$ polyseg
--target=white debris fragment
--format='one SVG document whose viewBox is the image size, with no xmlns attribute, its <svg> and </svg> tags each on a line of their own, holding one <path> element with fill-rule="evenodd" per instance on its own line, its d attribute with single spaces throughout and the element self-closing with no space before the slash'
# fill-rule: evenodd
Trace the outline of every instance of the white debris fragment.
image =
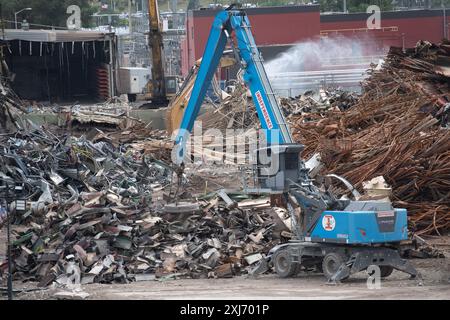
<svg viewBox="0 0 450 320">
<path fill-rule="evenodd" d="M 363 182 L 363 188 L 368 196 L 371 197 L 376 197 L 377 199 L 381 197 L 385 200 L 389 200 L 390 197 L 392 193 L 392 189 L 386 182 L 383 176 L 379 176 L 374 178 L 369 181 Z"/>
</svg>

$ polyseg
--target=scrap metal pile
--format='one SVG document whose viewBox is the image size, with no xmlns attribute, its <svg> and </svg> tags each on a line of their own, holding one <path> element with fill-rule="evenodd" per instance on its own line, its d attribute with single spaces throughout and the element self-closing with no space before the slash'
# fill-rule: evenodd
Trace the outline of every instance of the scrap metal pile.
<svg viewBox="0 0 450 320">
<path fill-rule="evenodd" d="M 317 113 L 322 114 L 330 110 L 345 111 L 357 102 L 358 96 L 354 93 L 345 91 L 340 89 L 328 90 L 321 89 L 316 93 L 313 91 L 308 91 L 301 95 L 294 98 L 281 98 L 281 104 L 285 116 L 299 115 L 313 113 L 313 114 Z"/>
<path fill-rule="evenodd" d="M 14 215 L 13 269 L 15 280 L 39 281 L 41 286 L 46 286 L 56 281 L 61 284 L 68 284 L 68 274 L 79 273 L 82 283 L 99 282 L 105 283 L 135 281 L 173 277 L 230 277 L 245 271 L 247 267 L 262 258 L 260 253 L 266 253 L 281 238 L 274 233 L 287 228 L 270 207 L 268 199 L 254 200 L 242 195 L 235 195 L 231 205 L 223 202 L 224 193 L 210 195 L 203 200 L 191 199 L 197 207 L 187 212 L 176 214 L 168 213 L 164 210 L 167 196 L 163 189 L 170 184 L 172 170 L 160 162 L 151 162 L 142 156 L 142 152 L 120 146 L 116 148 L 111 142 L 117 133 L 108 134 L 97 132 L 91 140 L 53 132 L 30 124 L 29 128 L 1 137 L 0 172 L 3 181 L 14 181 L 25 186 L 25 192 L 17 197 L 27 200 L 27 210 Z M 0 275 L 6 272 L 6 261 L 0 261 Z"/>
<path fill-rule="evenodd" d="M 118 129 L 123 129 L 131 127 L 137 124 L 139 121 L 128 116 L 131 107 L 126 103 L 119 101 L 112 99 L 104 103 L 86 106 L 77 105 L 62 107 L 58 107 L 58 114 L 60 122 L 64 120 L 66 126 L 71 128 L 81 129 L 85 128 L 89 130 L 92 127 L 101 128 L 105 130 Z"/>
<path fill-rule="evenodd" d="M 356 104 L 345 111 L 330 110 L 325 115 L 317 114 L 306 114 L 290 117 L 296 140 L 302 142 L 307 147 L 303 155 L 306 159 L 316 153 L 320 153 L 326 172 L 339 174 L 348 179 L 357 187 L 361 188 L 363 182 L 382 175 L 393 189 L 395 205 L 409 209 L 410 221 L 418 234 L 439 233 L 450 231 L 450 132 L 449 128 L 450 108 L 450 44 L 443 44 L 439 46 L 423 42 L 418 44 L 417 48 L 408 50 L 404 54 L 400 49 L 392 48 L 381 68 L 372 69 L 370 77 L 363 84 L 364 93 Z"/>
<path fill-rule="evenodd" d="M 218 129 L 223 131 L 227 129 L 242 129 L 259 128 L 260 124 L 254 104 L 246 87 L 242 84 L 238 83 L 234 92 L 228 97 L 218 106 L 209 110 L 197 119 L 202 122 L 203 129 L 207 129 L 211 128 Z M 357 94 L 338 89 L 320 90 L 319 92 L 307 91 L 302 95 L 291 98 L 281 98 L 280 104 L 285 116 L 312 114 L 323 114 L 330 110 L 336 110 L 343 111 L 349 108 L 356 103 L 358 98 Z"/>
</svg>

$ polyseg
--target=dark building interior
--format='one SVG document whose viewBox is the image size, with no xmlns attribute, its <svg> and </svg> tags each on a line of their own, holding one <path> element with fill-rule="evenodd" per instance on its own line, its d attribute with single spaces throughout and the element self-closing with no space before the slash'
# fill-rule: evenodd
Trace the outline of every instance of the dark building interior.
<svg viewBox="0 0 450 320">
<path fill-rule="evenodd" d="M 88 101 L 105 99 L 108 92 L 105 92 L 105 87 L 109 87 L 108 64 L 110 60 L 110 48 L 109 41 L 85 41 L 63 42 L 41 42 L 17 40 L 9 41 L 6 52 L 6 60 L 10 71 L 13 75 L 12 80 L 12 86 L 15 91 L 22 99 L 53 102 L 72 101 Z"/>
</svg>

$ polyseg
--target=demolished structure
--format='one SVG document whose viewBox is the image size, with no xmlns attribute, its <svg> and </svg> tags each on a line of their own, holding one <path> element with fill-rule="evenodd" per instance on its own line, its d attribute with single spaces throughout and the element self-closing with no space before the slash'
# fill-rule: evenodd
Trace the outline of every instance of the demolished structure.
<svg viewBox="0 0 450 320">
<path fill-rule="evenodd" d="M 145 280 L 157 277 L 229 277 L 240 273 L 242 269 L 263 257 L 259 254 L 268 250 L 286 227 L 280 220 L 277 228 L 275 221 L 279 217 L 270 208 L 268 199 L 248 203 L 244 201 L 229 209 L 217 194 L 206 195 L 195 208 L 183 213 L 169 214 L 164 211 L 163 191 L 170 183 L 172 172 L 170 167 L 161 162 L 153 162 L 142 156 L 142 152 L 113 145 L 113 136 L 97 131 L 90 140 L 54 133 L 48 130 L 31 125 L 26 129 L 2 138 L 1 170 L 3 178 L 23 182 L 26 190 L 27 210 L 14 216 L 14 223 L 19 224 L 15 230 L 16 239 L 13 243 L 14 269 L 17 279 L 39 281 L 42 287 L 56 281 L 62 284 L 67 282 L 66 269 L 74 261 L 80 267 L 82 283 Z M 249 197 L 237 194 L 238 202 Z M 150 133 L 141 128 L 140 132 Z"/>
<path fill-rule="evenodd" d="M 0 136 L 1 154 L 0 173 L 3 178 L 23 182 L 26 192 L 27 210 L 14 216 L 15 227 L 13 249 L 14 277 L 21 280 L 38 281 L 42 287 L 53 283 L 68 284 L 67 267 L 77 266 L 82 283 L 104 283 L 176 278 L 223 277 L 245 274 L 275 245 L 292 237 L 288 215 L 282 208 L 270 208 L 270 200 L 224 190 L 183 195 L 183 201 L 188 201 L 185 212 L 168 212 L 166 204 L 171 201 L 175 173 L 169 163 L 172 143 L 164 132 L 150 130 L 144 124 L 133 121 L 131 125 L 116 126 L 112 132 L 93 130 L 80 137 L 39 127 L 29 123 L 16 132 Z M 407 208 L 416 234 L 442 233 L 450 230 L 450 189 L 449 72 L 445 65 L 450 55 L 450 45 L 433 46 L 426 43 L 405 53 L 392 48 L 383 66 L 375 68 L 364 85 L 364 93 L 359 97 L 339 91 L 320 92 L 318 97 L 309 93 L 294 99 L 282 99 L 282 105 L 294 131 L 295 139 L 306 147 L 302 157 L 320 159 L 322 166 L 320 174 L 334 173 L 345 177 L 363 192 L 363 182 L 382 176 L 392 190 L 395 205 Z M 205 128 L 251 128 L 258 125 L 256 112 L 243 87 L 238 86 L 232 97 L 201 116 Z M 86 122 L 96 122 L 98 114 L 92 117 L 83 111 L 75 116 L 88 118 Z M 5 273 L 6 264 L 3 260 L 0 264 L 0 272 Z M 381 179 L 375 179 L 373 185 L 379 186 Z"/>
</svg>

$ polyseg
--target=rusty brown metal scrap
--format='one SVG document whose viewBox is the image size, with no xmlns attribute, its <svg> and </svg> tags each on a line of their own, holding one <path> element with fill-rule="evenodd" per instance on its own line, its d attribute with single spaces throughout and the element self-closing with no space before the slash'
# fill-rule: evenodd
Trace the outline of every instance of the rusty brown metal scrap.
<svg viewBox="0 0 450 320">
<path fill-rule="evenodd" d="M 307 158 L 318 151 L 325 165 L 326 172 L 335 173 L 344 176 L 361 189 L 362 182 L 382 175 L 392 187 L 395 206 L 408 208 L 412 228 L 418 234 L 441 233 L 450 231 L 450 132 L 449 128 L 450 108 L 450 79 L 448 74 L 443 73 L 438 61 L 448 61 L 450 57 L 447 45 L 425 45 L 421 42 L 416 49 L 408 49 L 405 53 L 397 49 L 391 49 L 381 70 L 370 70 L 370 76 L 363 84 L 363 93 L 357 102 L 350 108 L 344 111 L 330 110 L 324 115 L 301 114 L 290 117 L 296 139 L 307 146 L 303 157 Z"/>
</svg>

